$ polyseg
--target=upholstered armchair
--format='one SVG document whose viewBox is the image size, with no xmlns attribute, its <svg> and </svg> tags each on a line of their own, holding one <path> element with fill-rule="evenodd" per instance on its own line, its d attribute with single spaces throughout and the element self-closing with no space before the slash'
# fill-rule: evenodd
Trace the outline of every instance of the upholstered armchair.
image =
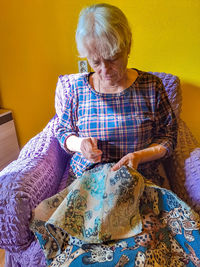
<svg viewBox="0 0 200 267">
<path fill-rule="evenodd" d="M 56 114 L 42 131 L 28 142 L 21 151 L 19 157 L 0 172 L 0 248 L 6 249 L 6 267 L 40 267 L 45 266 L 45 259 L 42 251 L 29 228 L 29 224 L 32 210 L 43 200 L 53 195 L 64 188 L 66 183 L 68 171 L 68 164 L 70 157 L 60 146 L 55 136 L 55 130 L 64 107 L 66 91 L 63 88 L 61 92 L 57 90 L 55 100 Z M 179 127 L 178 130 L 178 143 L 176 149 L 171 157 L 163 161 L 163 169 L 168 180 L 171 188 L 176 194 L 194 208 L 198 212 L 200 212 L 200 146 L 180 116 L 181 110 L 181 90 L 178 77 L 169 74 L 161 73 L 153 73 L 162 79 L 162 80 L 177 118 Z M 69 80 L 68 87 L 72 76 L 68 75 Z"/>
</svg>

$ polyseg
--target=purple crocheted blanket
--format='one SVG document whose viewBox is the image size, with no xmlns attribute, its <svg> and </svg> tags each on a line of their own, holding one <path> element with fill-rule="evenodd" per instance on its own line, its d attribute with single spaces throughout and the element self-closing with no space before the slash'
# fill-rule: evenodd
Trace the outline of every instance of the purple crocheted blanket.
<svg viewBox="0 0 200 267">
<path fill-rule="evenodd" d="M 43 131 L 29 141 L 21 151 L 18 159 L 10 164 L 0 172 L 0 247 L 13 252 L 17 252 L 28 247 L 33 240 L 33 236 L 29 229 L 29 223 L 32 209 L 36 207 L 42 200 L 56 193 L 59 189 L 60 183 L 64 173 L 69 157 L 61 148 L 55 136 L 55 128 L 58 122 L 58 118 L 56 115 L 48 124 Z"/>
</svg>

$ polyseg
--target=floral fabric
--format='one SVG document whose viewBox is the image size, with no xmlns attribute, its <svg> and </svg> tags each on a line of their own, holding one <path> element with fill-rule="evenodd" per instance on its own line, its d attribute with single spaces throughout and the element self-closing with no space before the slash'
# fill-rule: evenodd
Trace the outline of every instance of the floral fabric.
<svg viewBox="0 0 200 267">
<path fill-rule="evenodd" d="M 34 218 L 31 224 L 31 228 L 34 232 L 45 254 L 48 266 L 117 266 L 175 266 L 200 266 L 200 234 L 199 229 L 200 225 L 199 216 L 173 193 L 167 189 L 161 188 L 148 181 L 136 171 L 126 167 L 122 167 L 119 171 L 115 172 L 109 171 L 113 164 L 102 164 L 88 171 L 64 190 L 51 198 L 44 201 L 36 208 Z"/>
</svg>

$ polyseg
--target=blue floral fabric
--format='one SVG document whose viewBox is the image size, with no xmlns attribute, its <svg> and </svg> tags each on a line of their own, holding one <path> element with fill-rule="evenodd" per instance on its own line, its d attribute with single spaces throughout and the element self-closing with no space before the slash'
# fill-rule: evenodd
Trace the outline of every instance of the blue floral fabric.
<svg viewBox="0 0 200 267">
<path fill-rule="evenodd" d="M 200 266 L 200 223 L 199 216 L 187 205 L 169 190 L 159 187 L 147 180 L 136 171 L 126 167 L 122 167 L 119 171 L 115 172 L 109 171 L 113 164 L 103 164 L 84 173 L 81 178 L 76 180 L 67 188 L 62 192 L 55 196 L 42 202 L 35 211 L 35 216 L 31 224 L 31 228 L 34 232 L 45 254 L 47 261 L 47 265 L 56 267 L 67 266 L 117 266 L 183 266 Z"/>
</svg>

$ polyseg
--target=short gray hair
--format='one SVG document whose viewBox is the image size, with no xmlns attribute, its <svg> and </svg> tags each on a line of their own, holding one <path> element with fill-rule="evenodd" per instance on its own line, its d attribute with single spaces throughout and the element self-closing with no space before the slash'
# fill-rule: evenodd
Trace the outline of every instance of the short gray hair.
<svg viewBox="0 0 200 267">
<path fill-rule="evenodd" d="M 104 58 L 108 58 L 113 56 L 118 53 L 126 51 L 129 55 L 131 47 L 132 33 L 127 19 L 123 12 L 119 8 L 115 6 L 104 3 L 92 5 L 83 9 L 80 14 L 77 28 L 76 33 L 76 38 L 77 48 L 79 53 L 81 57 L 88 57 L 90 54 L 90 45 L 93 44 L 96 50 L 96 53 Z"/>
</svg>

